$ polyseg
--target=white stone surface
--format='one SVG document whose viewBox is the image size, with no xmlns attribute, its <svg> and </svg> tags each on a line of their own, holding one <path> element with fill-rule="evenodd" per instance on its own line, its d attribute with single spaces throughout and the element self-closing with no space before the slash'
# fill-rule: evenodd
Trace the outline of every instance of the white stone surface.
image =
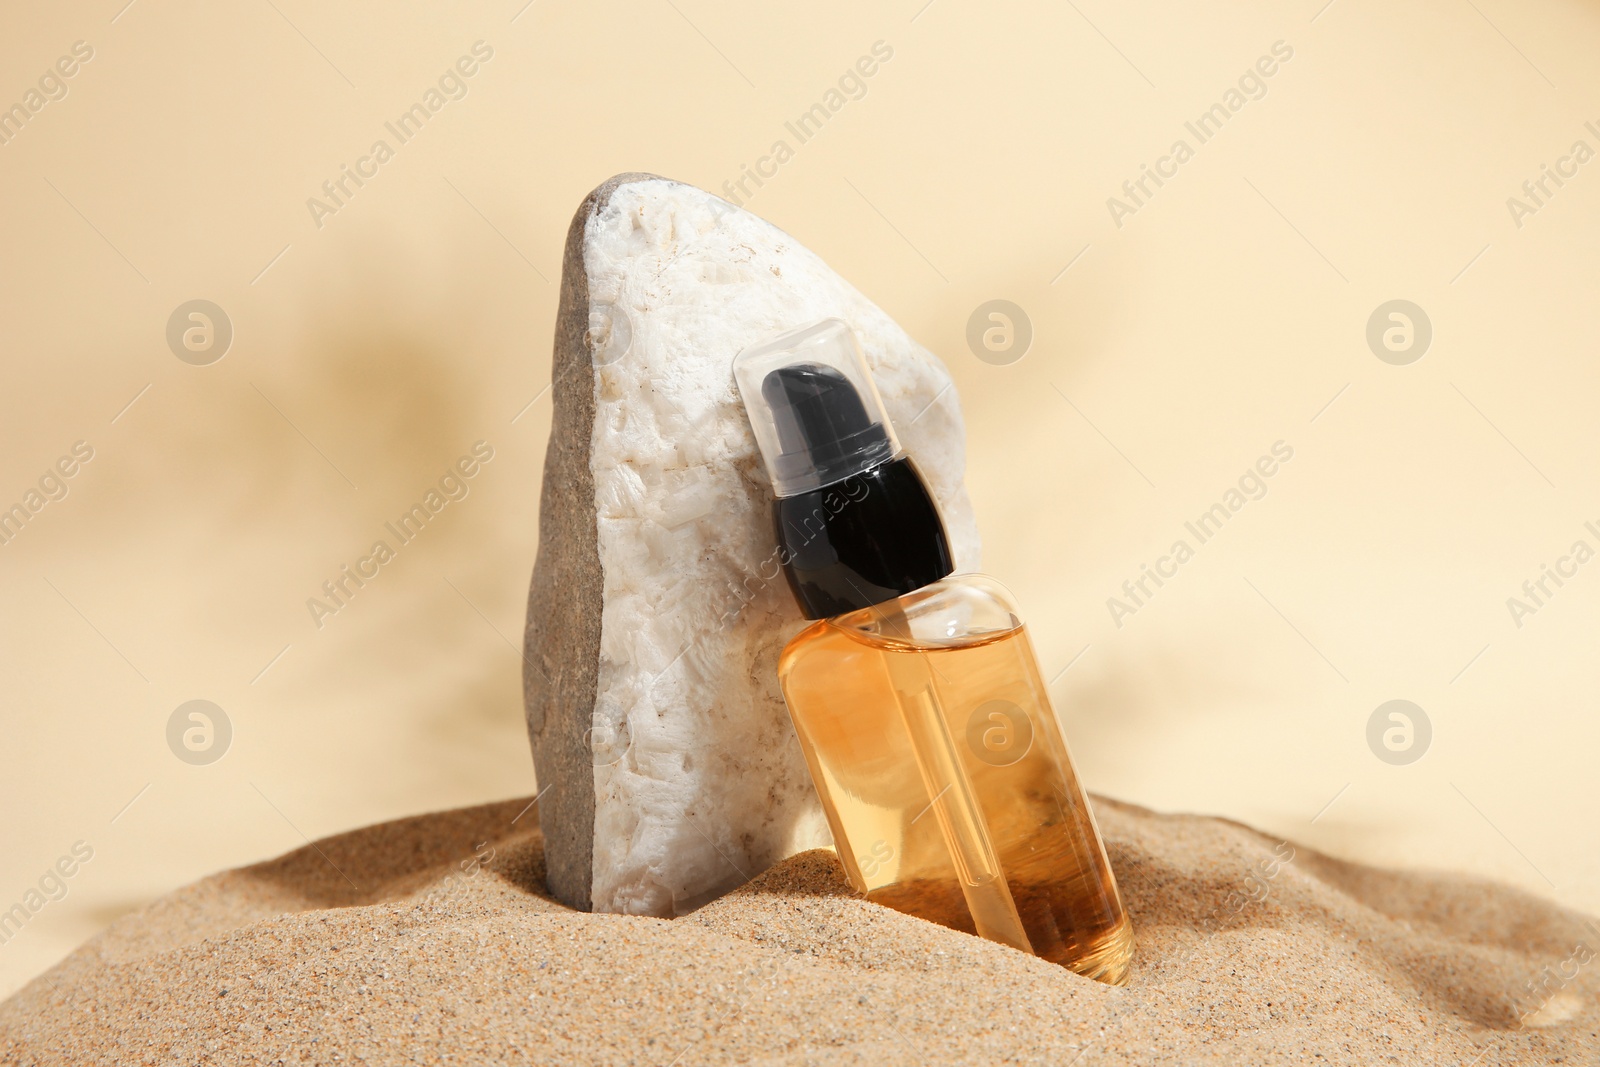
<svg viewBox="0 0 1600 1067">
<path fill-rule="evenodd" d="M 804 623 L 783 579 L 761 581 L 762 564 L 776 552 L 767 481 L 730 372 L 734 355 L 754 341 L 831 316 L 853 325 L 903 446 L 918 464 L 941 506 L 960 570 L 976 569 L 980 543 L 964 487 L 964 434 L 956 393 L 942 364 L 813 254 L 767 222 L 693 187 L 662 179 L 621 186 L 586 226 L 584 251 L 596 348 L 596 406 L 592 450 L 604 606 L 596 713 L 597 749 L 593 897 L 595 910 L 666 916 L 692 910 L 796 850 L 831 842 L 776 681 L 777 655 Z"/>
</svg>

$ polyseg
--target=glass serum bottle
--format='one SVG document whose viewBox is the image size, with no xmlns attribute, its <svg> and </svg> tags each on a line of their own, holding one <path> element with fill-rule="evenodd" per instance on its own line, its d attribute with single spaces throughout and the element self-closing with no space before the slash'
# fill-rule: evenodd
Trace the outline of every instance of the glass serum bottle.
<svg viewBox="0 0 1600 1067">
<path fill-rule="evenodd" d="M 1001 584 L 982 575 L 951 576 L 954 565 L 938 508 L 912 461 L 903 455 L 849 325 L 834 318 L 744 350 L 734 362 L 735 377 L 774 488 L 774 522 L 787 581 L 810 625 L 786 645 L 778 667 L 785 700 L 849 880 L 874 902 L 1021 949 L 1107 983 L 1126 982 L 1134 938 L 1086 795 L 1074 769 L 1018 609 Z"/>
</svg>

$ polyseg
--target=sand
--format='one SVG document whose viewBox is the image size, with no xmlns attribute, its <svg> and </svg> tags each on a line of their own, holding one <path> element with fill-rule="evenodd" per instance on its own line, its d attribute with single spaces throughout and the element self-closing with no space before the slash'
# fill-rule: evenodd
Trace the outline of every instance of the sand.
<svg viewBox="0 0 1600 1067">
<path fill-rule="evenodd" d="M 1096 807 L 1140 942 L 1130 985 L 1108 988 L 1029 956 L 859 900 L 827 850 L 796 855 L 696 913 L 678 920 L 574 913 L 543 894 L 541 843 L 527 799 L 391 822 L 326 839 L 272 861 L 211 876 L 122 919 L 0 1006 L 0 1064 L 330 1064 L 334 1063 L 895 1064 L 1046 1062 L 1053 1064 L 1590 1064 L 1600 1057 L 1600 1013 L 1590 948 L 1600 948 L 1600 924 L 1512 889 L 1459 876 L 1387 872 L 1338 861 L 1219 818 L 1162 815 L 1100 798 Z"/>
</svg>

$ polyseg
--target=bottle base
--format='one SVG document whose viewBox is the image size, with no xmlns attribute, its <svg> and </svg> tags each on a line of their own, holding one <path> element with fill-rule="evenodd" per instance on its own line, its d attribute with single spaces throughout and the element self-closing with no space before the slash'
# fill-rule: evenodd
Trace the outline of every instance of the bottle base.
<svg viewBox="0 0 1600 1067">
<path fill-rule="evenodd" d="M 1118 986 L 1127 985 L 1135 949 L 1135 941 L 1132 924 L 1126 914 L 1119 914 L 1115 923 L 1093 936 L 1084 952 L 1070 952 L 1064 948 L 1039 953 L 1039 957 L 1090 979 Z M 872 902 L 977 937 L 973 921 L 957 886 L 953 883 L 920 882 L 908 884 L 903 883 L 869 891 L 866 896 Z"/>
<path fill-rule="evenodd" d="M 1125 986 L 1128 982 L 1135 949 L 1135 941 L 1131 921 L 1123 914 L 1114 926 L 1093 940 L 1088 951 L 1067 958 L 1050 959 L 1084 977 L 1116 986 Z"/>
</svg>

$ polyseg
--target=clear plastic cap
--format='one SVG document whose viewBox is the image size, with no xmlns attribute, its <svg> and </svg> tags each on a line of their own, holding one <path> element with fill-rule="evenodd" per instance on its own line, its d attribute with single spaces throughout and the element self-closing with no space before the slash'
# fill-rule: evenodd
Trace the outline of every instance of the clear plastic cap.
<svg viewBox="0 0 1600 1067">
<path fill-rule="evenodd" d="M 736 381 L 777 497 L 788 497 L 838 482 L 893 460 L 901 450 L 850 325 L 839 319 L 827 319 L 747 348 L 736 357 L 733 366 Z"/>
</svg>

